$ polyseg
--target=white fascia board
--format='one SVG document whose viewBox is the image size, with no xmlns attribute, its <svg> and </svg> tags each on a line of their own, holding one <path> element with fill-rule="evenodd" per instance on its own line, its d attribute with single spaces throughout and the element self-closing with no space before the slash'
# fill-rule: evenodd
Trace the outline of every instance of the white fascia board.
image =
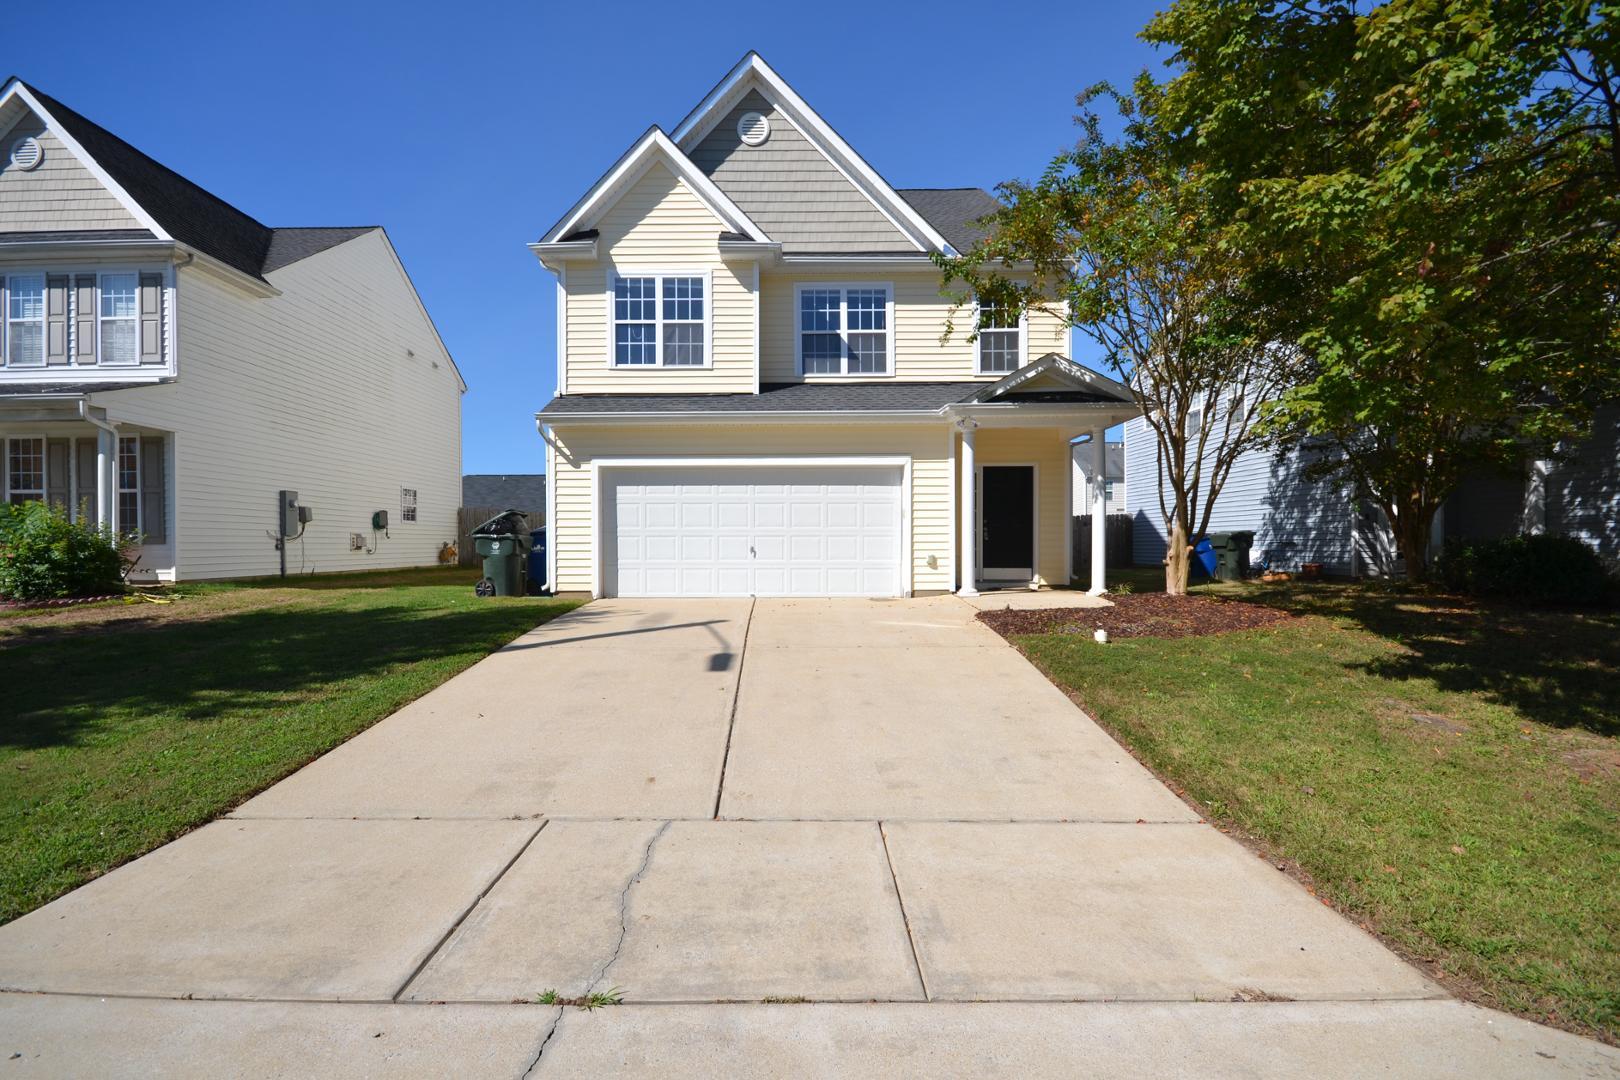
<svg viewBox="0 0 1620 1080">
<path fill-rule="evenodd" d="M 573 260 L 596 260 L 598 253 L 597 238 L 592 238 L 588 240 L 550 243 L 532 243 L 527 245 L 541 263 L 549 268 L 555 263 Z"/>
<path fill-rule="evenodd" d="M 825 423 L 847 424 L 874 423 L 940 423 L 943 415 L 939 410 L 919 411 L 828 410 L 762 411 L 745 412 L 679 411 L 637 413 L 592 413 L 536 414 L 538 422 L 554 428 L 562 428 L 577 424 L 595 426 L 616 425 L 710 424 Z"/>
<path fill-rule="evenodd" d="M 771 243 L 771 239 L 704 174 L 691 161 L 661 129 L 654 125 L 592 187 L 541 240 L 542 245 L 556 243 L 573 231 L 594 221 L 614 203 L 622 193 L 653 161 L 661 158 L 671 169 L 716 216 L 732 230 L 746 235 L 756 242 Z"/>
<path fill-rule="evenodd" d="M 177 268 L 197 270 L 247 293 L 262 298 L 282 296 L 282 291 L 262 279 L 245 273 L 211 256 L 183 243 L 175 242 L 175 251 L 183 257 L 176 260 Z"/>
<path fill-rule="evenodd" d="M 43 258 L 65 262 L 146 259 L 171 262 L 177 246 L 171 241 L 147 240 L 103 240 L 93 241 L 71 240 L 44 240 L 32 242 L 0 244 L 0 263 L 22 259 L 37 260 Z"/>
<path fill-rule="evenodd" d="M 50 129 L 52 133 L 87 170 L 112 193 L 132 216 L 161 240 L 170 241 L 174 240 L 141 205 L 133 199 L 50 113 L 18 79 L 12 78 L 0 93 L 0 108 L 14 97 L 23 101 Z"/>
<path fill-rule="evenodd" d="M 788 116 L 789 120 L 887 217 L 922 251 L 931 248 L 953 257 L 959 253 L 811 107 L 756 52 L 750 51 L 682 121 L 672 136 L 676 144 L 687 149 L 708 133 L 723 114 L 722 108 L 747 79 L 757 80 L 764 95 Z"/>
<path fill-rule="evenodd" d="M 947 406 L 944 414 L 951 419 L 967 419 L 982 427 L 1029 427 L 1078 425 L 1088 428 L 1113 426 L 1141 414 L 1135 406 L 1119 403 L 1065 403 L 1067 404 L 993 403 L 965 403 Z"/>
</svg>

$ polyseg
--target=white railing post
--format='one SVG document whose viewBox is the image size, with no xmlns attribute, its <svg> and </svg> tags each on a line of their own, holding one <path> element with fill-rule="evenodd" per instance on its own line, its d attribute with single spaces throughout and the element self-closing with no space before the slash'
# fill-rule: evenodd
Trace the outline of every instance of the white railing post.
<svg viewBox="0 0 1620 1080">
<path fill-rule="evenodd" d="M 1088 591 L 1092 595 L 1102 595 L 1106 590 L 1106 472 L 1106 451 L 1105 428 L 1094 428 L 1091 433 L 1092 466 L 1091 470 L 1091 585 Z"/>
<path fill-rule="evenodd" d="M 968 597 L 980 595 L 976 588 L 977 564 L 977 522 L 975 462 L 975 423 L 971 420 L 959 421 L 962 438 L 961 461 L 961 485 L 960 558 L 958 595 Z"/>
</svg>

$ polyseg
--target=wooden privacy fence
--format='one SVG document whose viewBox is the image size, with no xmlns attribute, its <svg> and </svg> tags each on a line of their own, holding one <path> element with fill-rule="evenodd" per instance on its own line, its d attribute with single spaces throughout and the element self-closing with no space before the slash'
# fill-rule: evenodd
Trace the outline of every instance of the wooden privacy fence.
<svg viewBox="0 0 1620 1080">
<path fill-rule="evenodd" d="M 469 566 L 480 564 L 482 559 L 475 552 L 470 533 L 483 523 L 510 508 L 506 507 L 463 507 L 458 509 L 457 547 L 458 565 Z M 525 514 L 530 530 L 544 526 L 544 509 L 516 507 Z"/>
<path fill-rule="evenodd" d="M 1125 568 L 1133 565 L 1132 548 L 1132 515 L 1121 513 L 1106 515 L 1105 522 L 1107 566 L 1113 568 Z M 1073 571 L 1077 579 L 1083 581 L 1088 579 L 1090 572 L 1091 544 L 1091 514 L 1074 516 L 1073 545 Z"/>
</svg>

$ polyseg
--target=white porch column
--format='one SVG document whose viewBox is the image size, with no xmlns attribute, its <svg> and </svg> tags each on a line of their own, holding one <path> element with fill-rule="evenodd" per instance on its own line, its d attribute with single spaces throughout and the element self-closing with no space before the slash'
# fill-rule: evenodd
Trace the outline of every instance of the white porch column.
<svg viewBox="0 0 1620 1080">
<path fill-rule="evenodd" d="M 970 420 L 960 422 L 962 445 L 960 457 L 961 491 L 960 505 L 961 509 L 959 556 L 960 585 L 957 594 L 966 597 L 979 596 L 976 585 L 977 552 L 976 548 L 977 528 L 975 445 L 975 423 Z"/>
<path fill-rule="evenodd" d="M 96 515 L 98 524 L 116 526 L 116 486 L 117 446 L 113 434 L 105 429 L 97 431 Z"/>
<path fill-rule="evenodd" d="M 1105 428 L 1094 428 L 1091 432 L 1091 467 L 1090 471 L 1091 491 L 1091 585 L 1088 591 L 1090 595 L 1100 595 L 1106 591 L 1106 449 Z"/>
</svg>

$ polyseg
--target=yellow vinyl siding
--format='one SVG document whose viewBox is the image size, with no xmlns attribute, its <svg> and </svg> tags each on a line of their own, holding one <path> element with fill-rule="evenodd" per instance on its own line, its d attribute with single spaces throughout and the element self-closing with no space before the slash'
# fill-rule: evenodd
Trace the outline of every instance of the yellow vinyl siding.
<svg viewBox="0 0 1620 1080">
<path fill-rule="evenodd" d="M 1068 433 L 1052 428 L 981 428 L 976 434 L 975 445 L 977 464 L 1035 464 L 1037 468 L 1037 535 L 1036 568 L 1038 581 L 1049 585 L 1069 585 L 1069 522 L 1073 464 Z"/>
<path fill-rule="evenodd" d="M 554 475 L 555 519 L 551 542 L 556 545 L 558 590 L 584 593 L 592 588 L 593 533 L 591 460 L 598 457 L 779 457 L 909 455 L 912 459 L 911 533 L 914 591 L 936 591 L 953 589 L 951 430 L 942 422 L 886 425 L 813 424 L 580 426 L 555 428 L 559 450 Z"/>
<path fill-rule="evenodd" d="M 566 393 L 751 393 L 754 389 L 754 271 L 752 263 L 726 264 L 719 255 L 718 236 L 727 227 L 665 166 L 655 163 L 626 193 L 598 225 L 600 258 L 594 262 L 569 262 L 566 271 Z M 611 326 L 608 295 L 608 273 L 614 267 L 630 270 L 707 270 L 712 274 L 711 319 L 712 368 L 611 368 Z"/>
<path fill-rule="evenodd" d="M 796 286 L 804 282 L 886 283 L 893 287 L 894 318 L 893 339 L 893 379 L 915 381 L 946 381 L 982 378 L 989 382 L 1002 376 L 976 376 L 976 343 L 966 340 L 971 328 L 971 309 L 965 306 L 955 313 L 955 328 L 949 340 L 941 342 L 953 301 L 940 294 L 940 277 L 934 270 L 901 273 L 795 272 L 767 272 L 761 282 L 761 378 L 764 383 L 801 382 L 796 359 L 797 310 Z M 1061 319 L 1051 314 L 1032 312 L 1028 318 L 1027 358 L 1032 361 L 1051 351 L 1069 356 L 1068 332 Z"/>
</svg>

